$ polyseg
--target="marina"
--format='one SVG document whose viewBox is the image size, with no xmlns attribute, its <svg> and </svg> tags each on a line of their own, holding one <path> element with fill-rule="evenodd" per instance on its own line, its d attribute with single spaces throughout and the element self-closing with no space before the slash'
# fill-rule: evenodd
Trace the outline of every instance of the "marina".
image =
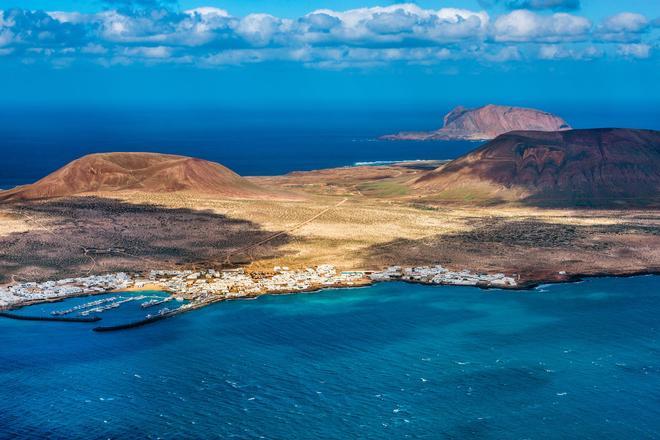
<svg viewBox="0 0 660 440">
<path fill-rule="evenodd" d="M 134 297 L 124 298 L 106 305 L 102 305 L 91 309 L 82 311 L 80 314 L 82 316 L 87 316 L 92 313 L 101 313 L 107 310 L 114 309 L 120 307 L 122 304 L 134 301 L 144 300 L 145 296 L 138 296 Z"/>
<path fill-rule="evenodd" d="M 116 297 L 112 296 L 114 297 L 106 298 L 102 299 L 83 304 L 64 310 L 52 311 L 51 315 L 57 316 L 61 316 L 70 314 L 76 311 L 83 310 L 87 308 L 99 306 L 106 303 L 116 300 Z"/>
</svg>

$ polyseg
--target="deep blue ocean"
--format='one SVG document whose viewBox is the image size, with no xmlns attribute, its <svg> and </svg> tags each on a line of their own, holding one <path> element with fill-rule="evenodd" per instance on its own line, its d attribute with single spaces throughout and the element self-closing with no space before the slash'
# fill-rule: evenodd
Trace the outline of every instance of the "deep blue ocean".
<svg viewBox="0 0 660 440">
<path fill-rule="evenodd" d="M 35 439 L 143 438 L 390 439 L 547 439 L 660 438 L 660 276 L 590 279 L 581 283 L 551 285 L 521 292 L 386 283 L 367 288 L 329 290 L 311 294 L 260 297 L 256 300 L 224 302 L 135 330 L 101 334 L 90 331 L 93 324 L 28 322 L 0 319 L 0 438 Z M 40 313 L 90 299 L 78 298 L 55 304 L 33 306 L 23 312 Z M 107 312 L 111 322 L 135 317 L 134 307 Z"/>
<path fill-rule="evenodd" d="M 454 106 L 440 103 L 436 108 L 408 109 L 377 108 L 359 109 L 299 109 L 259 110 L 187 107 L 104 107 L 0 107 L 0 151 L 3 163 L 0 169 L 0 189 L 33 182 L 82 155 L 97 152 L 122 151 L 149 151 L 187 155 L 219 162 L 242 175 L 275 175 L 294 171 L 353 165 L 360 162 L 423 159 L 453 159 L 479 146 L 473 142 L 394 142 L 376 140 L 379 136 L 405 130 L 429 130 L 442 127 L 442 116 Z M 538 105 L 563 117 L 576 128 L 617 127 L 660 129 L 660 111 L 657 107 L 590 105 Z"/>
</svg>

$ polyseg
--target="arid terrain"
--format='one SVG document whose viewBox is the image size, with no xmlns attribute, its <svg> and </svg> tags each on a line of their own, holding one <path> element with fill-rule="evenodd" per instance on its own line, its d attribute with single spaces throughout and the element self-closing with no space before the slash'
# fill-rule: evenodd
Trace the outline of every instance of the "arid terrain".
<svg viewBox="0 0 660 440">
<path fill-rule="evenodd" d="M 254 183 L 299 190 L 307 195 L 305 200 L 216 199 L 183 193 L 158 193 L 128 192 L 87 194 L 83 196 L 1 204 L 0 249 L 0 274 L 2 281 L 52 279 L 70 275 L 161 268 L 245 266 L 253 270 L 269 270 L 276 265 L 295 267 L 331 263 L 342 269 L 376 269 L 395 264 L 404 266 L 440 264 L 453 269 L 519 274 L 521 282 L 560 280 L 576 274 L 625 274 L 660 270 L 660 213 L 656 210 L 624 210 L 545 209 L 512 204 L 492 206 L 467 203 L 444 204 L 420 202 L 409 196 L 402 181 L 424 171 L 402 166 L 370 168 L 347 168 L 264 178 L 250 178 Z M 324 175 L 326 184 L 309 184 L 308 180 L 320 181 Z"/>
<path fill-rule="evenodd" d="M 592 135 L 576 131 L 543 135 L 544 145 L 538 146 L 524 136 L 512 144 L 509 138 L 495 140 L 471 154 L 448 163 L 430 161 L 309 171 L 269 177 L 240 177 L 216 164 L 204 163 L 204 169 L 219 170 L 230 177 L 229 184 L 217 186 L 202 174 L 203 192 L 196 173 L 166 173 L 173 190 L 154 190 L 152 157 L 122 155 L 121 160 L 134 168 L 121 176 L 144 176 L 140 182 L 125 178 L 115 187 L 82 159 L 62 169 L 81 178 L 74 181 L 63 179 L 71 192 L 57 197 L 26 197 L 64 173 L 61 169 L 35 184 L 5 192 L 0 208 L 0 283 L 61 278 L 65 276 L 154 269 L 243 267 L 253 271 L 270 271 L 275 265 L 300 268 L 329 263 L 343 270 L 377 270 L 391 265 L 416 266 L 440 264 L 454 270 L 515 274 L 520 284 L 571 279 L 579 275 L 628 274 L 660 271 L 660 210 L 648 198 L 658 186 L 658 162 L 645 160 L 658 154 L 658 132 L 635 132 L 597 133 L 598 143 L 589 142 Z M 644 199 L 642 206 L 581 207 L 566 205 L 551 208 L 529 196 L 539 188 L 563 184 L 560 176 L 574 182 L 577 174 L 586 188 L 617 188 L 616 197 Z M 616 145 L 623 145 L 629 154 L 617 160 Z M 518 165 L 518 156 L 522 158 L 524 172 L 509 172 Z M 568 147 L 562 143 L 566 136 L 580 138 Z M 494 154 L 500 159 L 493 161 L 473 159 Z M 105 182 L 90 190 L 88 179 Z M 179 191 L 180 176 L 185 176 L 186 187 Z M 584 176 L 597 174 L 594 180 L 585 183 Z M 176 166 L 190 161 L 175 157 Z M 495 183 L 500 190 L 496 195 L 490 192 Z M 481 194 L 477 184 L 486 188 Z"/>
</svg>

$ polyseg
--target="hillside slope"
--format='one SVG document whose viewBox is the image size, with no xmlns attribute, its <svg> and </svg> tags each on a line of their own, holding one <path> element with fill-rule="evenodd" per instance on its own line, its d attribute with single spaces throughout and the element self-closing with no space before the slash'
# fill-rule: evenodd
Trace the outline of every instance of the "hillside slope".
<svg viewBox="0 0 660 440">
<path fill-rule="evenodd" d="M 512 132 L 500 136 L 476 150 L 428 173 L 412 182 L 412 187 L 424 192 L 447 193 L 451 192 L 465 194 L 478 187 L 480 193 L 538 202 L 598 205 L 629 203 L 636 204 L 646 204 L 657 200 L 660 189 L 660 132 L 649 130 L 617 129 L 591 129 L 554 132 Z"/>
</svg>

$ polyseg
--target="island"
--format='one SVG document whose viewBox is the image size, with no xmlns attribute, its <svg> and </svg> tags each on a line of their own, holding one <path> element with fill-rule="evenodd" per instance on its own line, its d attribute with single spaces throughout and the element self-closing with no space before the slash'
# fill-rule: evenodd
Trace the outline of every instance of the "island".
<svg viewBox="0 0 660 440">
<path fill-rule="evenodd" d="M 222 165 L 196 158 L 148 153 L 105 153 L 82 157 L 34 183 L 0 193 L 0 309 L 10 309 L 33 303 L 120 290 L 162 290 L 189 301 L 175 313 L 230 299 L 341 287 L 353 287 L 394 280 L 432 284 L 463 285 L 502 289 L 525 289 L 540 283 L 570 281 L 586 276 L 660 273 L 660 131 L 625 129 L 592 129 L 588 130 L 522 131 L 503 134 L 464 156 L 448 162 L 409 162 L 297 172 L 279 176 L 240 176 Z"/>
<path fill-rule="evenodd" d="M 572 127 L 561 117 L 540 110 L 509 106 L 505 106 L 489 104 L 478 108 L 471 109 L 460 106 L 455 108 L 444 116 L 444 124 L 442 128 L 433 131 L 411 132 L 403 132 L 382 136 L 381 139 L 390 140 L 414 140 L 418 141 L 435 140 L 459 140 L 476 141 L 491 140 L 504 133 L 523 130 L 532 131 L 553 131 L 568 130 Z"/>
</svg>

